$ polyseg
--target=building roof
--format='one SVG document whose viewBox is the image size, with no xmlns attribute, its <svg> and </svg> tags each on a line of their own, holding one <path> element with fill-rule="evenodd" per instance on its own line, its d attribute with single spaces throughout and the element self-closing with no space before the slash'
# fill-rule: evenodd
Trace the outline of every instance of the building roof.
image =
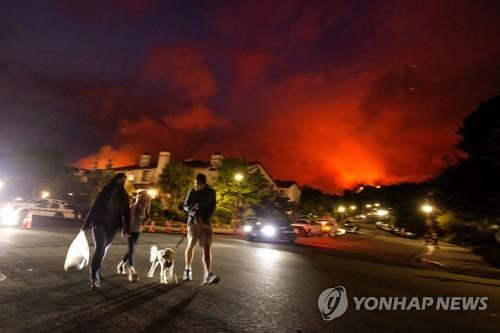
<svg viewBox="0 0 500 333">
<path fill-rule="evenodd" d="M 294 184 L 298 186 L 297 182 L 292 180 L 274 180 L 277 186 L 277 187 L 282 188 L 288 188 L 294 185 Z"/>
<path fill-rule="evenodd" d="M 151 164 L 148 166 L 144 167 L 140 167 L 140 166 L 136 164 L 137 165 L 132 165 L 117 167 L 113 167 L 112 170 L 118 171 L 127 170 L 144 169 L 155 169 L 157 166 L 157 164 Z"/>
<path fill-rule="evenodd" d="M 180 162 L 184 165 L 191 168 L 208 169 L 215 170 L 211 162 L 206 161 L 191 159 Z M 117 167 L 113 167 L 112 170 L 117 171 L 122 171 L 144 169 L 157 169 L 157 161 L 153 161 L 149 166 L 145 167 L 141 167 L 137 164 Z M 264 172 L 270 180 L 270 181 L 275 183 L 279 187 L 289 187 L 293 184 L 286 186 L 282 186 L 278 185 L 276 181 L 273 180 L 269 173 L 260 162 L 256 161 L 252 161 L 247 164 L 252 167 L 260 167 Z M 295 183 L 293 180 L 289 182 Z"/>
<path fill-rule="evenodd" d="M 83 168 L 73 166 L 69 165 L 64 165 L 64 168 L 70 169 L 74 171 L 75 171 L 79 172 L 77 171 L 89 172 L 90 170 Z"/>
<path fill-rule="evenodd" d="M 249 165 L 253 167 L 258 166 L 256 167 L 260 167 L 267 175 L 272 182 L 275 183 L 274 180 L 270 174 L 267 170 L 263 165 L 263 164 L 257 161 L 252 161 L 254 162 L 248 162 Z"/>
<path fill-rule="evenodd" d="M 189 159 L 191 160 L 185 160 L 181 163 L 184 164 L 186 166 L 194 168 L 208 168 L 212 167 L 212 164 L 209 162 L 204 161 L 200 160 L 195 160 Z"/>
<path fill-rule="evenodd" d="M 209 162 L 198 160 L 186 160 L 181 162 L 183 165 L 194 168 L 209 168 L 213 165 Z M 150 165 L 149 166 L 141 167 L 137 164 L 124 166 L 117 167 L 113 167 L 112 170 L 119 171 L 127 170 L 146 169 L 156 169 L 157 167 L 157 163 L 150 163 Z"/>
</svg>

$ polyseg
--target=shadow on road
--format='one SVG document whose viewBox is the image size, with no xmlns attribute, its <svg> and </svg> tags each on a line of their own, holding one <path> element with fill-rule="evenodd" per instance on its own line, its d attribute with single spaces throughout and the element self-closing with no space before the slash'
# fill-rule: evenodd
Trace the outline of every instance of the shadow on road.
<svg viewBox="0 0 500 333">
<path fill-rule="evenodd" d="M 129 284 L 129 281 L 113 282 L 106 278 L 106 285 L 105 289 L 91 290 L 74 295 L 67 295 L 65 299 L 60 301 L 64 304 L 66 302 L 71 306 L 71 299 L 79 305 L 83 302 L 89 301 L 87 309 L 83 309 L 78 306 L 78 310 L 71 312 L 61 312 L 58 317 L 49 319 L 44 322 L 39 323 L 35 326 L 27 329 L 26 331 L 53 332 L 54 330 L 59 331 L 83 331 L 90 332 L 101 325 L 105 322 L 115 317 L 164 295 L 182 284 L 172 285 L 166 285 L 155 283 L 149 283 L 132 290 L 123 288 L 123 284 Z M 115 294 L 118 290 L 119 294 Z"/>
<path fill-rule="evenodd" d="M 150 324 L 143 330 L 140 332 L 160 332 L 164 331 L 165 327 L 173 320 L 177 318 L 185 309 L 196 297 L 201 291 L 202 287 L 200 286 L 195 289 L 190 295 L 180 302 L 171 308 L 166 314 Z"/>
</svg>

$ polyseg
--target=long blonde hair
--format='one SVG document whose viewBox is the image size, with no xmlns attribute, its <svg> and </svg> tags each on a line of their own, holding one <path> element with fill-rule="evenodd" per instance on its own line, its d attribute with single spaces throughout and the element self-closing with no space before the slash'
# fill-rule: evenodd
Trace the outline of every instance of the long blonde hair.
<svg viewBox="0 0 500 333">
<path fill-rule="evenodd" d="M 139 192 L 136 197 L 136 200 L 134 206 L 139 205 L 142 207 L 144 207 L 150 203 L 151 202 L 151 198 L 149 194 L 148 194 L 146 190 Z"/>
<path fill-rule="evenodd" d="M 146 209 L 145 213 L 149 215 L 149 210 L 151 199 L 151 198 L 145 189 L 144 191 L 139 192 L 136 197 L 136 200 L 132 207 L 131 212 L 133 216 L 136 216 Z"/>
</svg>

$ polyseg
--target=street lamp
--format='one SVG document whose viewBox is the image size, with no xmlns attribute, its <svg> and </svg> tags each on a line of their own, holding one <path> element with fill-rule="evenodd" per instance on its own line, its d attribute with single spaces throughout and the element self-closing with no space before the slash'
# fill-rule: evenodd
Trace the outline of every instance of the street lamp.
<svg viewBox="0 0 500 333">
<path fill-rule="evenodd" d="M 379 207 L 380 205 L 380 203 L 375 203 L 374 205 L 375 207 Z"/>
<path fill-rule="evenodd" d="M 237 173 L 234 175 L 234 179 L 238 182 L 242 181 L 244 177 L 245 176 L 241 173 Z"/>
<path fill-rule="evenodd" d="M 241 221 L 240 214 L 240 208 L 242 205 L 243 199 L 242 197 L 240 184 L 243 179 L 244 179 L 244 175 L 242 173 L 238 172 L 236 173 L 235 173 L 233 177 L 236 182 L 236 197 L 234 210 L 232 218 L 232 220 L 238 223 Z"/>
<path fill-rule="evenodd" d="M 41 191 L 40 196 L 41 198 L 46 199 L 50 196 L 50 193 L 47 191 Z"/>
<path fill-rule="evenodd" d="M 152 199 L 155 199 L 156 198 L 158 194 L 158 190 L 156 189 L 149 189 L 148 188 L 147 193 Z"/>
<path fill-rule="evenodd" d="M 380 209 L 378 210 L 377 210 L 376 214 L 378 215 L 376 216 L 383 217 L 384 217 L 388 215 L 390 213 L 386 210 L 384 209 Z"/>
<path fill-rule="evenodd" d="M 421 206 L 421 210 L 428 215 L 428 214 L 432 213 L 432 212 L 434 208 L 429 204 L 425 204 Z"/>
<path fill-rule="evenodd" d="M 354 209 L 355 211 L 357 207 L 355 205 L 351 205 L 350 208 L 350 209 L 354 211 Z"/>
<path fill-rule="evenodd" d="M 344 213 L 346 209 L 345 208 L 344 206 L 340 206 L 337 208 L 337 212 L 342 213 Z"/>
</svg>

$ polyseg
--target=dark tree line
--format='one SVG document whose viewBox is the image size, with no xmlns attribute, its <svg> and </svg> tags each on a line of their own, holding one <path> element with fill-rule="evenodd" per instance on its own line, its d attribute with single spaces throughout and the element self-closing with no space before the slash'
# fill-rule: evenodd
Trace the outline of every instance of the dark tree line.
<svg viewBox="0 0 500 333">
<path fill-rule="evenodd" d="M 481 105 L 473 112 L 464 119 L 462 125 L 458 131 L 460 138 L 457 147 L 464 156 L 460 158 L 454 163 L 449 165 L 434 181 L 434 187 L 436 191 L 436 200 L 444 207 L 453 211 L 460 217 L 467 220 L 471 220 L 489 225 L 499 223 L 500 215 L 500 94 L 481 104 Z"/>
</svg>

